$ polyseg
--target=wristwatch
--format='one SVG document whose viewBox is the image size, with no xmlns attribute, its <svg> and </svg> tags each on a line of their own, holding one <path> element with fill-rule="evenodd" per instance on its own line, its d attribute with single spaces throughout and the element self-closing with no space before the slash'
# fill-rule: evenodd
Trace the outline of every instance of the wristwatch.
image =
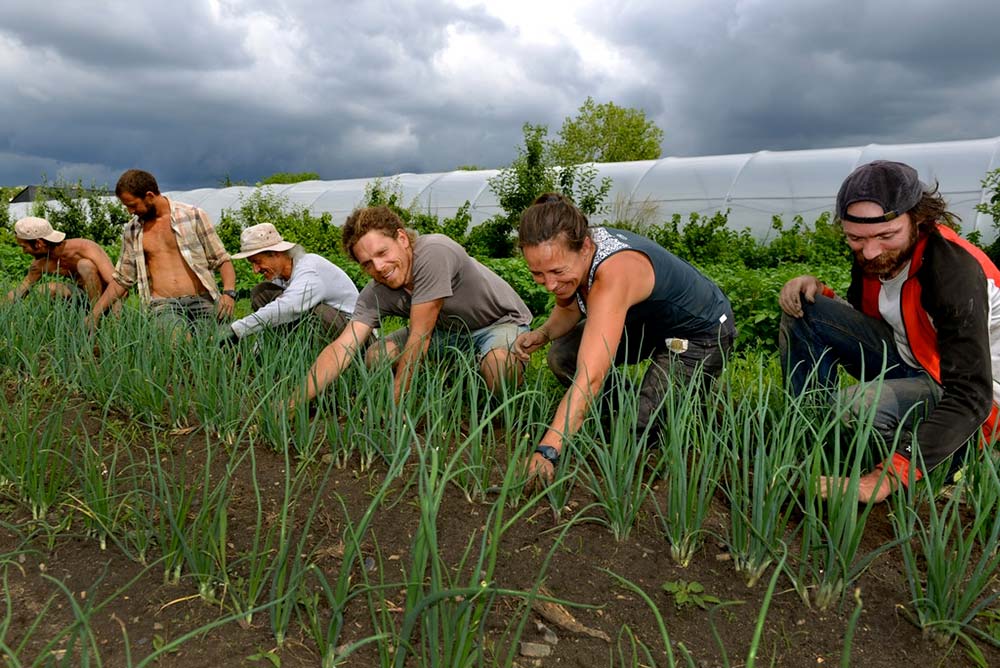
<svg viewBox="0 0 1000 668">
<path fill-rule="evenodd" d="M 237 296 L 237 292 L 234 290 L 223 290 L 222 293 L 223 295 L 228 296 L 234 300 L 236 300 Z"/>
<path fill-rule="evenodd" d="M 558 465 L 559 459 L 559 452 L 552 446 L 542 444 L 537 446 L 534 452 L 540 454 L 543 458 L 551 463 L 554 467 Z"/>
</svg>

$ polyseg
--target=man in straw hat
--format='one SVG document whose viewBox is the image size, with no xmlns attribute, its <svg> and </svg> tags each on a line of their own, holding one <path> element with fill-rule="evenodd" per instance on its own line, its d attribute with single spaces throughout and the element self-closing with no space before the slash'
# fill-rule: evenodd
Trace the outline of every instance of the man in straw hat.
<svg viewBox="0 0 1000 668">
<path fill-rule="evenodd" d="M 948 224 L 954 219 L 940 194 L 920 181 L 914 168 L 898 162 L 876 161 L 857 168 L 843 183 L 836 200 L 836 213 L 854 258 L 851 283 L 844 302 L 815 276 L 800 276 L 787 282 L 779 294 L 782 317 L 779 341 L 783 366 L 792 394 L 801 394 L 812 381 L 820 386 L 821 395 L 838 391 L 838 368 L 842 368 L 863 382 L 845 389 L 845 403 L 856 416 L 861 410 L 874 411 L 874 429 L 890 452 L 877 469 L 861 477 L 858 490 L 861 501 L 882 501 L 900 485 L 907 486 L 953 455 L 952 469 L 959 465 L 967 443 L 981 434 L 989 442 L 994 439 L 1000 384 L 1000 272 L 982 251 L 960 237 Z M 829 494 L 832 485 L 845 485 L 843 478 L 821 478 L 820 493 Z"/>
<path fill-rule="evenodd" d="M 95 303 L 112 279 L 114 268 L 107 254 L 101 246 L 89 239 L 65 239 L 65 233 L 54 230 L 47 219 L 36 217 L 25 217 L 15 222 L 14 229 L 17 242 L 23 251 L 34 258 L 23 281 L 6 296 L 11 301 L 23 297 L 46 274 L 63 276 L 74 280 L 79 290 L 66 283 L 52 282 L 43 287 L 44 291 L 53 296 L 71 299 L 80 298 L 82 303 Z"/>
<path fill-rule="evenodd" d="M 233 255 L 234 259 L 246 258 L 255 271 L 266 279 L 254 287 L 251 293 L 251 304 L 254 312 L 230 325 L 228 340 L 236 340 L 266 328 L 297 322 L 310 313 L 318 318 L 328 338 L 336 338 L 343 330 L 352 315 L 358 295 L 358 289 L 344 271 L 322 256 L 305 252 L 302 246 L 284 240 L 272 223 L 263 223 L 246 228 L 241 234 L 241 251 Z"/>
</svg>

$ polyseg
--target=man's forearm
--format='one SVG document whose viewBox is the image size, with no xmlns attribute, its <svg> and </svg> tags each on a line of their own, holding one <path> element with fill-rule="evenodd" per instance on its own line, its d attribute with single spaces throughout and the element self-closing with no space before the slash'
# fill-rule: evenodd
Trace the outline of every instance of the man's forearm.
<svg viewBox="0 0 1000 668">
<path fill-rule="evenodd" d="M 235 290 L 236 282 L 236 277 L 235 270 L 231 261 L 229 259 L 220 265 L 219 270 L 223 290 Z"/>
<path fill-rule="evenodd" d="M 396 364 L 394 388 L 395 397 L 398 402 L 403 393 L 409 388 L 411 378 L 416 368 L 429 346 L 430 334 L 417 339 L 411 338 L 406 344 Z"/>
<path fill-rule="evenodd" d="M 126 294 L 128 290 L 116 281 L 112 281 L 107 287 L 94 305 L 91 315 L 94 319 L 98 318 L 112 305 L 119 299 Z"/>
</svg>

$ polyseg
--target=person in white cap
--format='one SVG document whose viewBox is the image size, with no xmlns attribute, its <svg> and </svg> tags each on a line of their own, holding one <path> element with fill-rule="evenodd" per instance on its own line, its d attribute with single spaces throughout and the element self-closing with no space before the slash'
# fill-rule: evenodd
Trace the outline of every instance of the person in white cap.
<svg viewBox="0 0 1000 668">
<path fill-rule="evenodd" d="M 350 320 L 359 294 L 357 287 L 343 270 L 322 256 L 305 252 L 302 246 L 283 239 L 275 226 L 267 222 L 249 227 L 242 231 L 240 252 L 233 255 L 233 259 L 247 259 L 255 271 L 266 279 L 251 290 L 251 304 L 254 312 L 230 325 L 230 336 L 223 340 L 233 341 L 267 328 L 298 322 L 310 314 L 316 315 L 329 339 L 336 338 Z"/>
<path fill-rule="evenodd" d="M 65 233 L 54 230 L 47 219 L 36 217 L 26 217 L 17 221 L 14 226 L 17 242 L 23 251 L 34 258 L 23 281 L 6 296 L 11 301 L 25 296 L 45 274 L 59 275 L 75 281 L 80 291 L 74 290 L 71 285 L 59 282 L 49 283 L 42 289 L 52 296 L 70 299 L 79 298 L 84 295 L 90 304 L 96 302 L 111 280 L 114 268 L 107 254 L 101 246 L 89 239 L 65 239 Z"/>
<path fill-rule="evenodd" d="M 229 256 L 204 210 L 187 204 L 170 200 L 161 194 L 155 176 L 142 170 L 130 169 L 123 173 L 116 186 L 116 195 L 133 217 L 123 230 L 122 249 L 112 280 L 88 316 L 89 327 L 94 328 L 104 312 L 136 286 L 142 303 L 160 318 L 182 326 L 214 318 L 227 319 L 231 317 L 235 301 L 235 271 Z M 221 292 L 215 280 L 215 272 L 219 272 L 222 282 Z"/>
</svg>

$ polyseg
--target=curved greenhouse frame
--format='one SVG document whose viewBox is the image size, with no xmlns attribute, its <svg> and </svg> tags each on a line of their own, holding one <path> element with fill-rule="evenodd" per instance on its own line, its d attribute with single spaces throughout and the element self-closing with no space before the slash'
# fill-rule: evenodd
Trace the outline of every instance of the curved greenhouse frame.
<svg viewBox="0 0 1000 668">
<path fill-rule="evenodd" d="M 992 240 L 997 233 L 990 218 L 975 211 L 975 205 L 988 199 L 980 183 L 989 170 L 1000 168 L 1000 138 L 916 144 L 887 145 L 873 144 L 857 147 L 693 157 L 671 157 L 650 161 L 596 164 L 597 178 L 610 177 L 612 181 L 607 219 L 635 218 L 641 209 L 647 220 L 661 221 L 675 214 L 710 214 L 729 209 L 729 227 L 740 230 L 747 228 L 761 238 L 769 233 L 773 216 L 780 216 L 787 222 L 800 215 L 810 224 L 823 212 L 832 210 L 839 184 L 854 167 L 876 159 L 898 160 L 914 166 L 926 183 L 937 182 L 951 209 L 961 217 L 963 234 L 979 230 L 984 240 Z M 366 188 L 378 180 L 401 193 L 403 204 L 440 217 L 451 217 L 468 200 L 473 226 L 501 211 L 487 180 L 499 173 L 497 169 L 421 174 L 407 173 L 389 177 L 327 181 L 312 181 L 266 187 L 298 207 L 304 207 L 314 214 L 330 213 L 338 226 L 351 211 L 364 201 Z M 234 209 L 256 188 L 241 186 L 165 192 L 169 197 L 201 207 L 216 221 L 223 209 Z M 11 205 L 13 219 L 25 214 L 30 205 Z"/>
</svg>

